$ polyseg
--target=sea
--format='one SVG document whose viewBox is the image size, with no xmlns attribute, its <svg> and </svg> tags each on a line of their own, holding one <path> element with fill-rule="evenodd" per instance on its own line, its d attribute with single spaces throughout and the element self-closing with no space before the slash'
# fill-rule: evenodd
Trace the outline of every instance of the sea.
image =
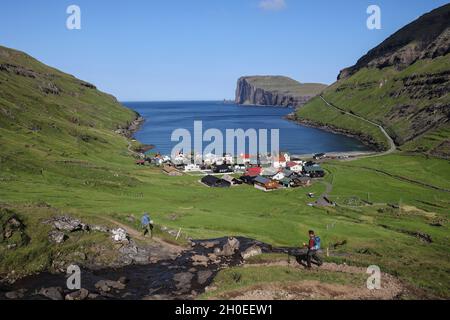
<svg viewBox="0 0 450 320">
<path fill-rule="evenodd" d="M 324 131 L 319 129 L 307 127 L 284 118 L 294 109 L 266 106 L 243 106 L 221 101 L 172 101 L 170 102 L 122 102 L 122 104 L 135 111 L 145 118 L 145 123 L 135 135 L 136 139 L 145 144 L 156 146 L 151 152 L 159 152 L 163 154 L 169 154 L 179 141 L 171 141 L 172 133 L 177 129 L 187 129 L 191 134 L 191 139 L 194 140 L 194 121 L 202 121 L 203 134 L 207 129 L 213 128 L 220 130 L 225 138 L 227 129 L 242 130 L 255 129 L 258 133 L 260 129 L 268 130 L 268 148 L 270 152 L 270 138 L 271 130 L 279 129 L 279 150 L 297 155 L 336 152 L 358 152 L 369 151 L 369 148 L 356 139 L 342 135 Z M 211 142 L 205 140 L 203 148 Z"/>
</svg>

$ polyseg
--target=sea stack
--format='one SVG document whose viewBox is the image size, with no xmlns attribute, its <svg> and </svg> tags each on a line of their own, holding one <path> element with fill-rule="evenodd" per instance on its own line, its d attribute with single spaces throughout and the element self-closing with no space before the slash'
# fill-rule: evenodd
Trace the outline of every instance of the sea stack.
<svg viewBox="0 0 450 320">
<path fill-rule="evenodd" d="M 327 87 L 327 85 L 315 83 L 302 83 L 284 76 L 246 76 L 240 78 L 237 83 L 236 96 L 235 100 L 236 104 L 245 105 L 277 106 L 282 107 L 297 107 L 303 105 Z"/>
</svg>

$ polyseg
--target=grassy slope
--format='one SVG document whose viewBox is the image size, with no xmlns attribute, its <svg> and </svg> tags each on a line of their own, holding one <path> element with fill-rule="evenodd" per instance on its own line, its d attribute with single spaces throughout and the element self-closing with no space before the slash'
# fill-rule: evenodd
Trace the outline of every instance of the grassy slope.
<svg viewBox="0 0 450 320">
<path fill-rule="evenodd" d="M 325 90 L 323 94 L 326 100 L 341 108 L 383 125 L 391 137 L 395 137 L 397 141 L 407 142 L 409 137 L 415 134 L 415 129 L 411 127 L 411 119 L 407 117 L 391 117 L 394 107 L 402 105 L 413 105 L 416 111 L 421 110 L 432 104 L 440 104 L 444 105 L 450 103 L 450 98 L 448 94 L 439 98 L 427 99 L 413 99 L 404 94 L 397 97 L 390 94 L 397 92 L 403 88 L 402 78 L 414 75 L 432 74 L 450 70 L 450 55 L 432 59 L 420 60 L 402 71 L 397 71 L 392 67 L 386 68 L 382 70 L 370 68 L 363 68 L 350 78 L 339 81 Z M 300 118 L 311 120 L 320 124 L 324 124 L 346 129 L 361 135 L 370 135 L 378 144 L 387 145 L 385 139 L 376 127 L 354 119 L 348 115 L 344 115 L 340 112 L 327 107 L 321 99 L 317 98 L 298 110 L 297 115 Z M 431 143 L 422 140 L 418 144 L 422 147 L 421 152 L 429 151 L 444 141 L 449 141 L 448 124 L 427 132 L 425 136 L 434 135 L 436 139 Z M 404 150 L 416 150 L 417 146 L 412 141 L 405 146 Z M 428 139 L 420 136 L 415 139 Z"/>
<path fill-rule="evenodd" d="M 53 258 L 59 254 L 70 254 L 76 248 L 81 249 L 85 243 L 109 244 L 108 237 L 94 234 L 81 239 L 71 239 L 62 246 L 52 246 L 47 239 L 48 228 L 38 222 L 50 215 L 61 214 L 60 210 L 37 204 L 27 206 L 28 198 L 43 189 L 49 194 L 39 202 L 60 197 L 60 193 L 70 185 L 80 188 L 105 186 L 109 188 L 136 185 L 139 181 L 123 173 L 121 167 L 123 162 L 129 161 L 126 139 L 114 133 L 117 126 L 125 126 L 136 117 L 134 112 L 121 106 L 114 97 L 100 92 L 80 80 L 44 65 L 26 54 L 0 46 L 0 65 L 7 66 L 7 70 L 0 70 L 0 179 L 1 183 L 0 204 L 5 202 L 5 194 L 15 193 L 21 204 L 17 208 L 27 228 L 26 232 L 31 238 L 30 244 L 14 250 L 6 250 L 7 242 L 0 245 L 1 272 L 16 270 L 18 274 L 49 268 Z M 45 93 L 41 88 L 58 88 L 59 94 Z M 2 211 L 1 215 L 5 218 L 6 212 Z M 73 197 L 69 190 L 68 196 Z M 13 188 L 17 182 L 18 188 Z"/>
<path fill-rule="evenodd" d="M 367 159 L 343 164 L 338 162 L 325 165 L 331 173 L 327 179 L 333 183 L 334 188 L 331 197 L 343 206 L 335 209 L 316 209 L 308 207 L 307 192 L 324 192 L 324 187 L 319 183 L 310 188 L 275 192 L 266 194 L 247 186 L 225 190 L 211 190 L 199 184 L 196 177 L 169 177 L 161 174 L 158 169 L 136 168 L 130 160 L 123 163 L 122 169 L 140 182 L 134 186 L 115 186 L 101 183 L 109 178 L 109 174 L 105 172 L 89 179 L 92 183 L 84 184 L 85 177 L 66 180 L 63 176 L 37 177 L 24 173 L 17 174 L 13 181 L 0 182 L 1 199 L 11 204 L 27 203 L 31 205 L 44 201 L 64 211 L 89 219 L 106 216 L 123 217 L 148 210 L 158 223 L 182 230 L 193 238 L 207 238 L 231 235 L 242 235 L 279 245 L 295 246 L 304 241 L 308 229 L 313 228 L 321 235 L 325 246 L 344 240 L 348 243 L 337 251 L 345 255 L 346 262 L 364 265 L 375 264 L 409 282 L 444 296 L 448 296 L 449 290 L 447 272 L 450 268 L 448 252 L 448 226 L 445 222 L 443 227 L 433 227 L 429 224 L 435 221 L 447 221 L 450 204 L 450 193 L 441 192 L 386 176 L 380 173 L 360 168 L 370 166 L 387 166 L 393 159 L 379 158 L 376 164 Z M 412 163 L 411 171 L 402 169 L 400 165 L 389 170 L 412 179 L 417 178 L 415 169 L 426 168 L 432 175 L 427 177 L 427 182 L 449 188 L 448 180 L 436 175 L 449 164 L 442 160 L 408 157 L 408 161 Z M 412 236 L 399 232 L 398 229 L 431 234 L 434 242 L 427 244 Z M 359 203 L 349 206 L 355 198 L 367 200 L 379 203 L 373 206 L 363 206 Z M 387 208 L 387 203 L 402 204 L 402 211 Z M 360 253 L 369 248 L 370 254 Z M 78 168 L 77 172 L 84 172 L 85 168 Z M 386 224 L 391 230 L 381 226 Z M 326 229 L 333 224 L 334 228 Z"/>
<path fill-rule="evenodd" d="M 127 125 L 135 116 L 134 112 L 121 106 L 114 97 L 100 92 L 96 89 L 83 86 L 80 80 L 44 65 L 23 53 L 0 47 L 0 64 L 16 65 L 35 72 L 36 76 L 32 78 L 10 72 L 0 71 L 0 142 L 2 146 L 0 157 L 3 179 L 13 179 L 16 173 L 36 175 L 45 173 L 50 183 L 53 176 L 64 176 L 67 180 L 80 178 L 84 175 L 93 178 L 98 174 L 120 169 L 120 162 L 116 163 L 109 153 L 116 153 L 126 159 L 127 154 L 123 150 L 127 144 L 126 140 L 113 132 L 117 127 Z M 116 177 L 111 175 L 111 179 L 105 179 L 104 184 L 129 184 L 133 182 L 126 177 Z M 59 90 L 60 94 L 45 94 L 40 88 L 52 82 Z M 76 171 L 76 166 L 84 167 L 83 171 Z M 67 162 L 75 162 L 78 164 L 67 164 Z"/>
<path fill-rule="evenodd" d="M 366 281 L 365 275 L 351 275 L 343 273 L 323 271 L 319 272 L 305 272 L 301 269 L 296 269 L 288 267 L 271 266 L 267 267 L 249 267 L 241 268 L 237 267 L 220 271 L 214 280 L 213 285 L 217 289 L 201 295 L 201 299 L 212 299 L 210 298 L 222 299 L 228 295 L 232 297 L 232 293 L 241 289 L 248 289 L 263 284 L 284 284 L 297 283 L 300 281 L 320 281 L 320 283 L 324 283 L 337 284 L 351 286 L 359 286 Z"/>
<path fill-rule="evenodd" d="M 317 95 L 327 87 L 326 85 L 317 83 L 301 83 L 297 81 L 287 77 L 281 76 L 256 76 L 254 77 L 246 77 L 246 80 L 255 87 L 260 88 L 266 91 L 275 92 L 281 92 L 289 95 L 296 96 L 304 96 Z"/>
<path fill-rule="evenodd" d="M 47 269 L 55 252 L 69 252 L 79 244 L 108 241 L 94 234 L 91 238 L 76 239 L 56 248 L 49 245 L 46 235 L 47 228 L 38 222 L 49 215 L 63 212 L 80 217 L 85 220 L 101 223 L 104 215 L 122 219 L 131 214 L 138 215 L 145 210 L 150 212 L 157 223 L 181 229 L 193 238 L 206 238 L 230 235 L 242 235 L 279 245 L 295 246 L 304 241 L 307 230 L 314 228 L 322 236 L 324 247 L 345 239 L 348 244 L 337 249 L 337 253 L 345 254 L 345 258 L 332 258 L 363 265 L 375 264 L 409 282 L 432 293 L 448 297 L 450 291 L 449 282 L 448 225 L 433 227 L 429 224 L 437 219 L 447 221 L 450 204 L 450 194 L 398 179 L 366 168 L 384 167 L 392 173 L 412 179 L 420 179 L 437 186 L 450 188 L 447 175 L 449 165 L 447 161 L 422 157 L 395 155 L 390 157 L 401 157 L 408 166 L 402 166 L 397 158 L 383 157 L 344 163 L 330 163 L 324 166 L 330 173 L 326 178 L 335 186 L 331 195 L 342 207 L 326 209 L 309 208 L 306 192 L 322 193 L 326 188 L 318 182 L 310 188 L 264 193 L 247 186 L 223 190 L 208 189 L 198 183 L 198 177 L 169 177 L 161 174 L 159 170 L 146 167 L 136 167 L 133 160 L 127 153 L 127 143 L 125 139 L 112 133 L 110 126 L 115 126 L 117 121 L 132 118 L 133 113 L 123 109 L 108 97 L 78 87 L 72 77 L 66 78 L 80 94 L 79 98 L 48 96 L 38 93 L 34 82 L 14 76 L 7 78 L 16 91 L 3 90 L 6 79 L 2 78 L 1 108 L 26 107 L 34 115 L 27 117 L 27 112 L 7 121 L 21 125 L 7 126 L 2 122 L 0 130 L 1 141 L 0 201 L 15 209 L 28 227 L 27 232 L 31 239 L 31 244 L 13 251 L 0 244 L 0 274 L 15 270 L 20 273 Z M 107 108 L 112 105 L 115 120 L 101 116 L 92 127 L 75 124 L 66 119 L 72 109 L 79 105 Z M 426 232 L 432 236 L 433 243 L 427 244 L 414 237 L 398 231 L 398 229 Z M 373 206 L 348 206 L 356 197 L 381 203 Z M 27 126 L 34 118 L 42 122 L 40 131 L 31 131 Z M 386 203 L 398 203 L 401 197 L 402 211 L 389 210 Z M 79 131 L 98 138 L 85 141 L 75 134 Z M 60 130 L 46 126 L 50 116 Z M 42 207 L 44 201 L 56 209 Z M 38 69 L 44 66 L 32 61 Z M 76 116 L 84 118 L 80 110 Z M 62 88 L 66 79 L 60 79 Z"/>
</svg>

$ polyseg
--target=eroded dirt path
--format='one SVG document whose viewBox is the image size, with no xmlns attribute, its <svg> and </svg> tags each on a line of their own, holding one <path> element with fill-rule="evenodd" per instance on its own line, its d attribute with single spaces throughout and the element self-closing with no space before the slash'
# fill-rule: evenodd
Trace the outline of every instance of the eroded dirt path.
<svg viewBox="0 0 450 320">
<path fill-rule="evenodd" d="M 322 299 L 353 300 L 390 300 L 399 299 L 409 291 L 401 281 L 389 274 L 381 273 L 381 289 L 377 290 L 369 290 L 365 282 L 358 286 L 324 282 L 313 280 L 307 280 L 295 282 L 283 283 L 271 283 L 252 286 L 244 289 L 228 292 L 218 296 L 218 298 L 237 300 L 299 300 Z M 340 265 L 333 263 L 325 263 L 319 268 L 314 266 L 312 270 L 303 270 L 307 272 L 319 273 L 325 271 L 369 276 L 364 268 L 345 265 Z M 279 261 L 275 263 L 253 264 L 243 266 L 246 267 L 258 267 L 281 266 L 295 268 L 304 268 L 296 262 Z"/>
<path fill-rule="evenodd" d="M 123 229 L 133 238 L 141 241 L 145 243 L 145 245 L 158 246 L 165 249 L 169 252 L 173 254 L 177 255 L 184 251 L 186 248 L 166 242 L 159 238 L 154 236 L 153 238 L 143 237 L 143 233 L 129 226 L 109 217 L 101 217 L 106 221 Z"/>
</svg>

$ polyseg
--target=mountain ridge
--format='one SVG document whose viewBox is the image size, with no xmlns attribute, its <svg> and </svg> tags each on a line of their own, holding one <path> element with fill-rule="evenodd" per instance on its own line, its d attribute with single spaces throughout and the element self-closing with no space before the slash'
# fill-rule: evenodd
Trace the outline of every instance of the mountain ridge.
<svg viewBox="0 0 450 320">
<path fill-rule="evenodd" d="M 450 52 L 450 18 L 450 5 L 445 5 L 430 12 L 402 28 L 363 57 L 352 67 L 342 70 L 337 81 L 322 92 L 323 97 L 338 108 L 376 123 L 383 127 L 401 150 L 418 152 L 450 159 Z M 328 107 L 321 99 L 315 98 L 297 111 L 293 118 L 297 121 L 342 132 L 357 137 L 380 150 L 386 150 L 388 144 L 386 140 L 375 127 L 362 123 L 338 111 Z M 423 30 L 417 33 L 417 29 Z"/>
<path fill-rule="evenodd" d="M 338 80 L 345 79 L 354 74 L 361 69 L 365 67 L 376 67 L 382 69 L 390 66 L 394 66 L 399 69 L 405 68 L 420 59 L 429 58 L 434 58 L 448 54 L 450 50 L 449 40 L 450 36 L 450 30 L 448 21 L 450 21 L 450 4 L 447 4 L 423 15 L 416 20 L 403 27 L 359 59 L 355 65 L 351 67 L 343 69 L 338 76 Z"/>
</svg>

